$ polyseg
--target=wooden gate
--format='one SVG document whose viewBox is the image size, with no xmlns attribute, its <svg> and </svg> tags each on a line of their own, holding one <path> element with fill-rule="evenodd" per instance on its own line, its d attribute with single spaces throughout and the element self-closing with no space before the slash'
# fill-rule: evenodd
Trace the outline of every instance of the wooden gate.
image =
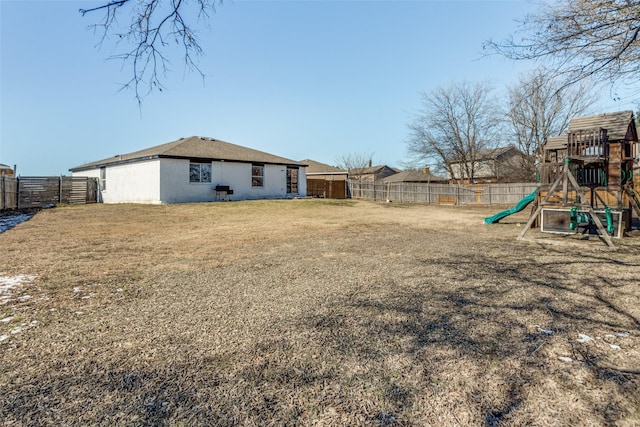
<svg viewBox="0 0 640 427">
<path fill-rule="evenodd" d="M 347 199 L 347 183 L 343 180 L 332 181 L 323 179 L 307 179 L 307 195 L 309 196 L 338 199 Z"/>
</svg>

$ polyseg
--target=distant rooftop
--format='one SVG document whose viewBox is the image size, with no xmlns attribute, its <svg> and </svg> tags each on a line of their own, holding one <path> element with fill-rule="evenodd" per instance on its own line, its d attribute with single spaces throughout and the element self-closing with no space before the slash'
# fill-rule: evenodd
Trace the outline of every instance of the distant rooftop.
<svg viewBox="0 0 640 427">
<path fill-rule="evenodd" d="M 408 170 L 402 171 L 384 178 L 379 181 L 389 183 L 398 182 L 448 182 L 449 179 L 434 175 L 430 172 L 428 168 L 425 168 L 420 170 Z"/>
</svg>

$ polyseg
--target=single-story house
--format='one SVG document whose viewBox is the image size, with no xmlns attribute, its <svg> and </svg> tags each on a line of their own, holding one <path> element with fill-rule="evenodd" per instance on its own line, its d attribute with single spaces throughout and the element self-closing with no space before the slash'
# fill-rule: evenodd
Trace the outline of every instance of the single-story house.
<svg viewBox="0 0 640 427">
<path fill-rule="evenodd" d="M 514 146 L 509 146 L 482 150 L 477 153 L 474 166 L 474 176 L 473 183 L 486 183 L 499 182 L 510 179 L 526 159 L 524 154 Z M 451 159 L 450 164 L 455 176 L 449 176 L 450 179 L 469 183 L 469 179 L 465 172 L 465 163 L 463 160 Z"/>
<path fill-rule="evenodd" d="M 310 196 L 339 199 L 343 199 L 347 198 L 348 190 L 347 186 L 348 174 L 346 170 L 308 159 L 300 161 L 307 165 L 306 171 L 307 183 L 307 195 Z"/>
<path fill-rule="evenodd" d="M 70 168 L 73 176 L 85 176 L 98 178 L 102 201 L 106 203 L 145 203 L 154 204 L 258 199 L 291 198 L 306 195 L 306 164 L 267 153 L 207 137 L 193 136 L 127 154 L 124 154 Z"/>
<path fill-rule="evenodd" d="M 381 179 L 380 181 L 386 183 L 442 183 L 447 184 L 450 180 L 444 177 L 440 177 L 432 174 L 429 168 L 426 167 L 420 170 L 405 170 Z"/>
</svg>

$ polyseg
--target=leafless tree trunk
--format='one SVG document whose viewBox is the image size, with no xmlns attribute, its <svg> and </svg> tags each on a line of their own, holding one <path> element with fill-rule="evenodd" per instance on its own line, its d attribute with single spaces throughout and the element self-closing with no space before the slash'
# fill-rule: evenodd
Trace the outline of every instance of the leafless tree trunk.
<svg viewBox="0 0 640 427">
<path fill-rule="evenodd" d="M 563 76 L 567 85 L 572 84 L 593 76 L 595 81 L 607 81 L 611 83 L 621 80 L 631 83 L 637 83 L 640 79 L 640 0 L 560 0 L 553 2 L 542 2 L 538 13 L 526 17 L 522 22 L 516 37 L 512 36 L 502 42 L 488 41 L 484 46 L 490 51 L 498 53 L 515 60 L 549 60 L 548 64 L 557 74 Z"/>
<path fill-rule="evenodd" d="M 508 121 L 508 133 L 511 137 L 514 145 L 525 155 L 520 165 L 509 165 L 516 168 L 511 173 L 510 180 L 533 180 L 537 171 L 537 157 L 539 150 L 549 137 L 558 136 L 566 133 L 571 119 L 584 113 L 593 104 L 596 99 L 589 87 L 584 83 L 580 83 L 576 86 L 571 88 L 565 87 L 555 79 L 549 77 L 544 69 L 539 69 L 521 76 L 518 83 L 508 88 L 508 105 L 505 115 Z"/>
<path fill-rule="evenodd" d="M 190 19 L 195 20 L 198 24 L 207 25 L 211 14 L 215 12 L 215 4 L 222 4 L 222 0 L 117 0 L 102 3 L 92 8 L 79 10 L 82 16 L 98 14 L 102 13 L 102 19 L 89 27 L 102 36 L 97 46 L 102 46 L 109 38 L 114 36 L 116 45 L 124 45 L 124 51 L 113 55 L 108 59 L 118 59 L 131 68 L 131 78 L 122 87 L 134 89 L 136 100 L 141 103 L 143 97 L 155 89 L 163 91 L 162 79 L 168 71 L 170 52 L 176 45 L 181 51 L 185 68 L 198 72 L 204 79 L 204 75 L 197 65 L 198 57 L 204 53 L 200 45 L 199 39 Z M 119 17 L 124 17 L 129 24 L 120 24 Z"/>
<path fill-rule="evenodd" d="M 492 89 L 488 83 L 455 83 L 447 87 L 437 88 L 430 92 L 421 94 L 422 108 L 409 126 L 411 136 L 408 145 L 409 154 L 423 161 L 434 162 L 442 170 L 446 171 L 451 178 L 474 180 L 478 157 L 481 151 L 497 145 L 499 119 L 495 102 L 491 95 Z"/>
</svg>

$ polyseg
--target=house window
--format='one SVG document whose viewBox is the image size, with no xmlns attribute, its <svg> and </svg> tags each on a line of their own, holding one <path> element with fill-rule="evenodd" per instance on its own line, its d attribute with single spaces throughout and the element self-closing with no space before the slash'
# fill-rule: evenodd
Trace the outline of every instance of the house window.
<svg viewBox="0 0 640 427">
<path fill-rule="evenodd" d="M 264 185 L 264 165 L 254 164 L 252 166 L 252 187 L 263 187 Z"/>
<path fill-rule="evenodd" d="M 211 164 L 207 163 L 200 163 L 190 162 L 190 183 L 211 183 Z"/>
<path fill-rule="evenodd" d="M 287 194 L 298 194 L 298 168 L 289 168 L 288 166 L 286 173 L 286 178 Z"/>
<path fill-rule="evenodd" d="M 100 182 L 101 188 L 103 191 L 106 190 L 106 167 L 101 167 L 100 170 Z"/>
</svg>

